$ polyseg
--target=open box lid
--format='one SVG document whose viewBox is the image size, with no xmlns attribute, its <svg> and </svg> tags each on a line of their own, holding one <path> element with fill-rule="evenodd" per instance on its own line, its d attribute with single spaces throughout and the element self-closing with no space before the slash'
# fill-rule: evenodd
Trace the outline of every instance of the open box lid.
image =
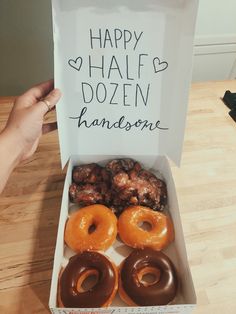
<svg viewBox="0 0 236 314">
<path fill-rule="evenodd" d="M 57 114 L 61 156 L 63 167 L 71 155 L 93 154 L 100 155 L 168 155 L 176 164 L 180 163 L 184 133 L 187 107 L 189 86 L 191 78 L 193 41 L 198 0 L 80 0 L 52 0 L 53 15 L 55 86 L 62 90 L 63 95 L 57 107 Z"/>
</svg>

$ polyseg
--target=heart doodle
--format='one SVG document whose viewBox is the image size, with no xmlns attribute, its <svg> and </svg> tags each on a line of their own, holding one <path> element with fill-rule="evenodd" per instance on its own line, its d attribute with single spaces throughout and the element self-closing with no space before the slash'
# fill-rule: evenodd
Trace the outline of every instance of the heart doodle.
<svg viewBox="0 0 236 314">
<path fill-rule="evenodd" d="M 75 60 L 71 59 L 69 59 L 68 64 L 73 68 L 78 71 L 80 71 L 83 61 L 81 57 L 77 57 Z"/>
<path fill-rule="evenodd" d="M 168 63 L 165 61 L 161 62 L 159 58 L 157 57 L 156 57 L 153 59 L 154 73 L 156 73 L 166 70 L 168 66 Z"/>
</svg>

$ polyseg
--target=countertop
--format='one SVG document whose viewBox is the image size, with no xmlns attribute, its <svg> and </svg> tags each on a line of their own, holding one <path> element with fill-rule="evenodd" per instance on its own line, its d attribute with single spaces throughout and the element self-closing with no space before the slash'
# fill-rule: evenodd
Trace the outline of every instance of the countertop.
<svg viewBox="0 0 236 314">
<path fill-rule="evenodd" d="M 181 167 L 177 167 L 171 162 L 174 179 L 176 186 L 188 256 L 198 301 L 197 307 L 193 314 L 236 314 L 236 154 L 236 124 L 228 114 L 229 109 L 224 105 L 221 99 L 226 89 L 236 92 L 236 81 L 224 81 L 222 82 L 208 82 L 192 84 L 190 93 L 188 114 Z M 6 314 L 20 314 L 49 313 L 48 302 L 55 246 L 65 172 L 61 167 L 57 130 L 42 136 L 39 146 L 33 157 L 16 168 L 12 174 L 3 193 L 0 197 L 0 312 Z M 0 102 L 0 129 L 3 128 L 12 105 L 14 97 L 1 97 Z M 47 115 L 45 122 L 55 121 L 55 111 Z"/>
</svg>

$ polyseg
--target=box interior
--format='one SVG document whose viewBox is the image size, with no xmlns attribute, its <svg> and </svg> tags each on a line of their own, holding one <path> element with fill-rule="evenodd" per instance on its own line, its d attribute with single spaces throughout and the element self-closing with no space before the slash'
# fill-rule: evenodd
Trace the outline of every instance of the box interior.
<svg viewBox="0 0 236 314">
<path fill-rule="evenodd" d="M 174 223 L 175 235 L 175 241 L 162 251 L 167 254 L 171 259 L 176 267 L 180 282 L 180 287 L 176 298 L 173 303 L 178 305 L 185 304 L 196 304 L 196 298 L 192 280 L 188 264 L 181 222 L 180 218 L 177 198 L 174 184 L 168 160 L 165 156 L 129 156 L 140 162 L 145 168 L 151 171 L 159 176 L 161 174 L 167 184 L 168 198 L 168 206 L 167 210 L 170 214 Z M 68 191 L 71 180 L 71 174 L 74 165 L 96 162 L 101 165 L 114 158 L 123 157 L 125 156 L 72 156 L 69 163 L 65 183 L 62 202 L 56 249 L 54 263 L 50 300 L 50 308 L 57 308 L 57 294 L 58 276 L 62 267 L 65 267 L 70 257 L 75 254 L 64 243 L 64 229 L 66 221 L 68 217 L 68 212 L 75 210 L 76 206 L 70 204 L 68 197 Z M 121 242 L 116 240 L 113 246 L 108 249 L 104 254 L 108 256 L 116 263 L 117 267 L 121 262 L 132 250 Z M 127 307 L 127 305 L 117 295 L 110 308 L 117 307 Z"/>
<path fill-rule="evenodd" d="M 50 308 L 57 313 L 75 313 L 65 309 L 57 309 L 57 296 L 58 274 L 73 253 L 64 244 L 64 227 L 70 210 L 74 210 L 74 206 L 69 206 L 68 189 L 71 182 L 72 169 L 74 165 L 92 162 L 102 164 L 113 158 L 129 157 L 138 160 L 145 168 L 162 174 L 167 185 L 168 193 L 168 210 L 174 223 L 175 233 L 175 241 L 164 251 L 174 263 L 181 280 L 179 292 L 174 302 L 175 306 L 152 307 L 154 313 L 190 313 L 191 306 L 197 302 L 187 259 L 175 187 L 167 157 L 171 158 L 176 164 L 180 163 L 184 133 L 189 87 L 191 76 L 194 31 L 198 0 L 138 0 L 134 1 L 124 0 L 52 0 L 54 49 L 55 86 L 62 90 L 63 95 L 57 107 L 57 115 L 62 167 L 69 161 L 63 194 L 50 297 Z M 114 245 L 105 253 L 118 265 L 130 250 L 117 240 Z M 128 311 L 126 306 L 117 296 L 112 305 L 112 313 Z M 159 126 L 152 130 L 148 127 L 140 129 L 140 120 L 148 121 L 148 125 Z M 114 93 L 114 86 L 117 86 L 116 102 L 106 97 Z M 120 31 L 121 41 L 114 41 L 114 34 Z M 91 39 L 91 34 L 95 37 L 100 36 L 102 41 L 99 47 L 99 41 Z M 106 122 L 101 128 L 101 122 L 104 118 L 112 127 L 108 129 Z M 133 311 L 145 312 L 145 308 L 136 307 Z M 130 40 L 125 42 L 125 34 L 131 34 Z M 126 130 L 123 123 L 134 125 Z M 96 309 L 96 311 L 105 313 L 105 309 Z M 95 67 L 91 68 L 91 62 Z M 98 90 L 98 86 L 104 89 Z M 104 95 L 104 101 L 100 100 Z"/>
</svg>

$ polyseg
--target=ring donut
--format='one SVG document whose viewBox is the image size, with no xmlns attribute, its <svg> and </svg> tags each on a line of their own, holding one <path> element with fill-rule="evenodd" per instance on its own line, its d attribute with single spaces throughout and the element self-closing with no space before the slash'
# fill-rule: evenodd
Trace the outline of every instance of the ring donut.
<svg viewBox="0 0 236 314">
<path fill-rule="evenodd" d="M 118 223 L 118 230 L 121 240 L 126 244 L 134 248 L 143 248 L 148 247 L 157 250 L 161 250 L 170 244 L 174 239 L 174 230 L 172 222 L 170 218 L 162 213 L 154 211 L 149 208 L 141 206 L 131 206 L 123 211 L 119 218 Z M 150 230 L 146 230 L 142 229 L 142 223 L 146 223 L 150 226 Z"/>
<path fill-rule="evenodd" d="M 110 305 L 115 295 L 118 288 L 118 274 L 116 266 L 105 256 L 97 252 L 90 251 L 86 251 L 70 258 L 69 262 L 59 278 L 58 301 L 59 307 L 77 308 L 102 307 L 106 307 Z M 83 283 L 88 277 L 94 275 L 95 275 L 96 281 L 94 285 L 88 289 L 83 289 Z"/>
<path fill-rule="evenodd" d="M 166 305 L 173 301 L 177 293 L 178 283 L 176 272 L 173 264 L 169 258 L 164 253 L 147 248 L 143 250 L 138 249 L 133 251 L 125 260 L 120 267 L 119 282 L 119 293 L 122 300 L 130 306 L 143 306 Z M 155 278 L 150 282 L 144 282 L 143 277 L 148 274 Z"/>
<path fill-rule="evenodd" d="M 100 250 L 104 251 L 113 244 L 116 238 L 117 232 L 117 219 L 114 213 L 108 208 L 102 205 L 97 204 L 84 207 L 73 213 L 69 218 L 66 224 L 64 238 L 66 243 L 70 248 L 76 252 L 80 252 L 88 250 Z"/>
</svg>

